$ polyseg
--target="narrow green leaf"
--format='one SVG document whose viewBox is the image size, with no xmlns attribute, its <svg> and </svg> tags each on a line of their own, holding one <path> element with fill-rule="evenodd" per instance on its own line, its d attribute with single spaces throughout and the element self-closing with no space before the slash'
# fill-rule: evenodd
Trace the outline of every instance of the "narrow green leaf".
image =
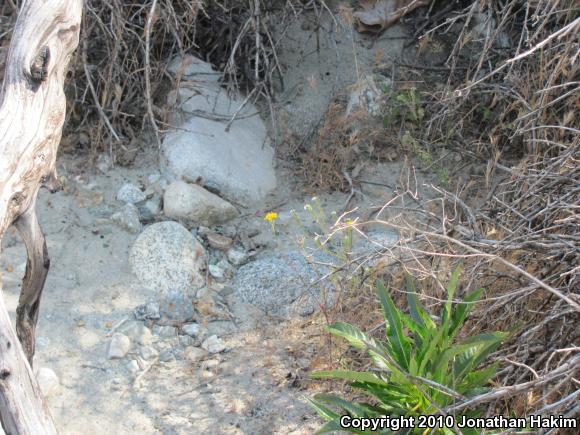
<svg viewBox="0 0 580 435">
<path fill-rule="evenodd" d="M 340 416 L 339 415 L 323 404 L 316 400 L 311 398 L 306 398 L 306 400 L 325 421 L 330 421 Z"/>
<path fill-rule="evenodd" d="M 483 295 L 484 289 L 478 289 L 472 292 L 471 292 L 465 296 L 462 302 L 457 304 L 454 308 L 451 318 L 451 324 L 449 330 L 449 334 L 450 338 L 454 338 L 466 319 L 473 306 L 474 302 L 478 301 L 481 297 Z"/>
<path fill-rule="evenodd" d="M 388 356 L 390 353 L 388 346 L 378 341 L 361 331 L 361 330 L 350 324 L 341 322 L 336 322 L 326 328 L 331 334 L 345 338 L 354 348 L 366 350 L 376 365 L 379 369 L 392 371 L 397 369 L 389 360 Z"/>
<path fill-rule="evenodd" d="M 408 370 L 410 354 L 410 343 L 407 337 L 404 335 L 401 321 L 398 310 L 394 304 L 387 290 L 382 282 L 378 280 L 377 287 L 386 322 L 389 326 L 388 331 L 389 339 L 397 356 L 396 360 L 404 369 Z"/>
<path fill-rule="evenodd" d="M 404 387 L 392 382 L 386 385 L 354 382 L 350 385 L 355 388 L 359 389 L 381 401 L 381 403 L 394 407 L 399 407 L 401 401 L 405 401 L 408 396 L 408 390 Z"/>
<path fill-rule="evenodd" d="M 424 339 L 421 337 L 427 336 L 427 329 L 423 326 L 418 325 L 412 318 L 408 316 L 401 312 L 401 320 L 405 327 L 413 334 L 413 338 L 408 337 L 408 341 L 412 344 L 412 348 L 416 349 L 421 347 L 423 343 Z"/>
<path fill-rule="evenodd" d="M 432 359 L 433 354 L 437 351 L 440 351 L 442 346 L 443 337 L 445 330 L 443 326 L 441 326 L 435 330 L 431 331 L 430 336 L 426 342 L 426 348 L 419 357 L 420 364 L 419 368 L 418 375 L 425 376 L 427 368 L 431 366 L 433 362 Z"/>
<path fill-rule="evenodd" d="M 315 394 L 314 398 L 316 401 L 331 405 L 348 412 L 351 416 L 360 417 L 364 417 L 366 413 L 364 408 L 360 405 L 354 402 L 343 399 L 336 395 L 332 394 L 325 393 Z"/>
<path fill-rule="evenodd" d="M 407 293 L 407 299 L 410 311 L 411 317 L 421 326 L 425 326 L 425 323 L 422 315 L 421 315 L 424 311 L 422 306 L 417 296 L 416 288 L 414 284 L 413 278 L 408 274 L 405 281 Z"/>
<path fill-rule="evenodd" d="M 447 289 L 448 298 L 443 310 L 442 315 L 442 326 L 445 332 L 445 335 L 448 336 L 449 326 L 450 321 L 452 312 L 453 300 L 458 283 L 459 279 L 459 275 L 461 270 L 459 265 L 452 273 Z"/>
<path fill-rule="evenodd" d="M 382 347 L 376 340 L 363 332 L 358 328 L 350 324 L 342 322 L 336 322 L 326 328 L 328 332 L 332 333 L 334 335 L 339 336 L 345 339 L 354 347 L 358 349 L 365 349 L 370 345 L 376 347 Z"/>
<path fill-rule="evenodd" d="M 324 425 L 316 432 L 317 434 L 333 432 L 342 432 L 346 430 L 340 425 L 340 416 L 330 421 L 329 421 Z M 359 431 L 355 429 L 350 429 L 348 430 L 352 433 L 359 433 L 361 434 L 365 432 Z"/>
<path fill-rule="evenodd" d="M 494 377 L 497 371 L 497 364 L 493 364 L 488 367 L 484 369 L 473 371 L 467 374 L 464 379 L 459 385 L 458 388 L 459 392 L 463 391 L 468 392 L 487 385 L 490 380 Z"/>
<path fill-rule="evenodd" d="M 311 377 L 315 379 L 327 378 L 328 379 L 340 379 L 355 382 L 371 383 L 386 386 L 389 384 L 386 381 L 376 374 L 368 372 L 361 372 L 342 370 L 331 370 L 329 371 L 318 371 L 311 373 Z"/>
<path fill-rule="evenodd" d="M 482 362 L 508 337 L 508 333 L 495 332 L 493 333 L 484 333 L 467 339 L 460 344 L 465 345 L 472 345 L 462 352 L 463 353 L 458 354 L 454 364 L 453 371 L 455 378 L 460 381 L 474 368 L 478 366 Z"/>
</svg>

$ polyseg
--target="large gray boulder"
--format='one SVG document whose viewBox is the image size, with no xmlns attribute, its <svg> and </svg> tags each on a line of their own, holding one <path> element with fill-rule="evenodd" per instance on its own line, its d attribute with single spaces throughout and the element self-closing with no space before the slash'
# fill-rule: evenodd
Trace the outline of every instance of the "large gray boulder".
<svg viewBox="0 0 580 435">
<path fill-rule="evenodd" d="M 212 66 L 208 63 L 191 55 L 186 55 L 182 57 L 179 56 L 173 59 L 168 66 L 168 71 L 175 76 L 179 76 L 183 80 L 196 81 L 215 84 L 219 84 L 222 74 L 214 70 Z"/>
<path fill-rule="evenodd" d="M 238 215 L 237 211 L 230 203 L 211 193 L 199 186 L 194 184 L 190 184 L 180 180 L 171 183 L 167 188 L 164 194 L 164 213 L 166 217 L 183 222 L 190 226 L 202 226 L 212 227 L 226 222 L 234 218 Z"/>
<path fill-rule="evenodd" d="M 325 280 L 318 282 L 331 269 L 311 264 L 306 260 L 301 252 L 292 252 L 277 253 L 254 261 L 239 268 L 235 276 L 233 285 L 236 295 L 244 302 L 254 305 L 269 315 L 286 316 L 311 314 L 320 307 L 332 305 L 336 299 L 336 294 L 333 287 Z M 325 262 L 332 262 L 333 259 L 324 257 Z"/>
<path fill-rule="evenodd" d="M 274 168 L 274 152 L 269 143 L 265 124 L 260 117 L 257 108 L 249 102 L 244 105 L 244 99 L 238 96 L 229 94 L 215 82 L 209 80 L 204 83 L 193 81 L 182 83 L 181 87 L 168 96 L 168 102 L 178 108 L 179 116 L 174 117 L 182 120 L 179 130 L 168 133 L 164 139 L 162 146 L 162 169 L 166 178 L 172 180 L 184 177 L 194 180 L 201 177 L 206 184 L 214 187 L 228 200 L 246 205 L 262 201 L 276 186 L 276 180 Z M 237 119 L 226 129 L 229 121 L 235 114 Z M 192 63 L 196 65 L 206 73 L 206 67 L 197 63 Z"/>
<path fill-rule="evenodd" d="M 205 275 L 203 271 L 205 264 L 205 249 L 190 232 L 180 224 L 176 222 L 167 221 L 151 225 L 142 232 L 131 249 L 129 259 L 133 271 L 143 284 L 164 294 L 173 290 L 180 291 L 187 291 L 193 288 L 199 288 L 205 285 Z"/>
</svg>

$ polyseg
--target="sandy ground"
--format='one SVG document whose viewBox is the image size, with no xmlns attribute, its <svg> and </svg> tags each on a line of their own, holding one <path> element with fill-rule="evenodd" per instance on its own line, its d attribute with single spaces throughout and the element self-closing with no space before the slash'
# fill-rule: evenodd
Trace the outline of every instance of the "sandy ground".
<svg viewBox="0 0 580 435">
<path fill-rule="evenodd" d="M 113 196 L 124 182 L 143 183 L 155 169 L 153 162 L 140 158 L 132 168 L 116 168 L 104 175 L 87 169 L 81 160 L 70 157 L 59 160 L 60 173 L 69 181 L 67 191 L 52 195 L 42 190 L 38 204 L 38 213 L 47 238 L 52 265 L 44 291 L 38 328 L 35 366 L 52 368 L 60 378 L 60 385 L 47 399 L 59 429 L 63 434 L 206 433 L 268 434 L 273 433 L 313 433 L 320 423 L 303 399 L 308 393 L 295 380 L 315 356 L 298 355 L 290 350 L 297 345 L 284 332 L 286 323 L 247 311 L 239 314 L 251 320 L 243 330 L 222 336 L 229 350 L 205 361 L 193 363 L 185 359 L 147 365 L 134 375 L 127 367 L 128 359 L 108 360 L 107 353 L 110 333 L 120 322 L 131 318 L 133 308 L 157 296 L 137 281 L 128 264 L 128 252 L 136 237 L 107 220 L 118 205 Z M 324 35 L 321 55 L 308 54 L 318 42 L 307 36 L 286 50 L 282 61 L 289 69 L 286 90 L 295 89 L 296 93 L 287 97 L 293 102 L 286 107 L 292 125 L 312 116 L 312 109 L 322 116 L 329 95 L 344 91 L 345 83 L 354 81 L 364 68 L 371 69 L 379 53 L 383 56 L 399 56 L 402 47 L 401 26 L 394 26 L 372 48 L 356 35 Z M 274 239 L 274 249 L 287 249 L 290 209 L 302 210 L 311 197 L 290 175 L 281 173 L 279 190 L 263 205 L 247 211 L 244 220 L 266 231 L 261 213 L 276 204 L 281 214 L 279 229 L 284 236 Z M 3 277 L 3 295 L 12 313 L 16 306 L 25 265 L 25 253 L 21 240 L 9 231 L 4 240 L 0 267 Z M 386 184 L 395 184 L 401 164 L 393 162 L 377 172 Z M 338 211 L 344 206 L 346 194 L 321 194 L 323 204 Z M 382 203 L 386 190 L 375 187 L 364 206 Z M 310 85 L 324 93 L 319 105 L 312 105 Z M 296 33 L 306 35 L 307 24 L 297 23 Z M 233 301 L 229 308 L 235 312 L 237 304 Z M 388 34 L 396 37 L 389 43 Z"/>
<path fill-rule="evenodd" d="M 108 360 L 107 349 L 111 330 L 123 320 L 132 318 L 132 309 L 157 295 L 140 284 L 128 265 L 128 252 L 136 237 L 97 215 L 115 207 L 114 194 L 124 181 L 138 182 L 147 173 L 147 169 L 116 169 L 108 176 L 94 174 L 85 177 L 69 166 L 69 191 L 53 195 L 41 191 L 38 207 L 41 223 L 46 233 L 52 265 L 45 287 L 37 333 L 38 340 L 35 367 L 49 367 L 58 374 L 61 384 L 47 399 L 61 433 L 80 434 L 168 433 L 310 433 L 317 424 L 301 397 L 304 393 L 292 386 L 298 361 L 286 351 L 288 344 L 277 332 L 284 326 L 278 321 L 264 318 L 257 312 L 251 312 L 254 323 L 252 329 L 221 336 L 230 350 L 195 364 L 183 359 L 149 365 L 135 375 L 128 370 L 127 363 L 130 359 Z M 5 238 L 1 265 L 4 287 L 3 295 L 12 313 L 17 305 L 21 278 L 25 265 L 25 249 L 18 237 L 10 234 Z M 237 316 L 235 301 L 231 310 Z M 153 337 L 153 341 L 165 339 Z"/>
</svg>

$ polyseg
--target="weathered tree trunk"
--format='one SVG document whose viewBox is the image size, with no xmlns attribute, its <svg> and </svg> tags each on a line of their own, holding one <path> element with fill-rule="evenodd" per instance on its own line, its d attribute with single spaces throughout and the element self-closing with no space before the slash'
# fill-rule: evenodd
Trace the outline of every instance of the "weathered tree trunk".
<svg viewBox="0 0 580 435">
<path fill-rule="evenodd" d="M 0 433 L 15 434 L 56 434 L 53 421 L 44 402 L 31 368 L 35 345 L 35 329 L 38 316 L 40 299 L 49 265 L 44 237 L 36 217 L 35 207 L 38 190 L 41 184 L 54 191 L 58 187 L 55 165 L 55 160 L 64 122 L 66 101 L 63 88 L 65 76 L 70 57 L 77 45 L 83 0 L 24 0 L 12 36 L 0 97 L 0 241 L 7 228 L 14 222 L 26 245 L 28 260 L 17 312 L 16 335 L 0 293 Z"/>
</svg>

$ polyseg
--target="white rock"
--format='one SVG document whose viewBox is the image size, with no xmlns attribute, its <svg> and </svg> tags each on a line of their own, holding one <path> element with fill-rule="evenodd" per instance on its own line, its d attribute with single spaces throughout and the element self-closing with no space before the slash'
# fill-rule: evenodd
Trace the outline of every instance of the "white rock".
<svg viewBox="0 0 580 435">
<path fill-rule="evenodd" d="M 216 377 L 216 375 L 213 371 L 205 369 L 199 373 L 199 376 L 200 380 L 205 381 L 207 381 Z"/>
<path fill-rule="evenodd" d="M 180 224 L 168 221 L 154 224 L 146 228 L 139 236 L 131 249 L 129 260 L 133 271 L 145 286 L 166 294 L 171 290 L 178 290 L 187 291 L 193 288 L 202 287 L 205 283 L 205 274 L 201 272 L 204 267 L 205 249 L 190 232 Z"/>
<path fill-rule="evenodd" d="M 221 362 L 217 359 L 210 359 L 203 362 L 203 368 L 208 369 L 216 369 L 219 367 L 220 363 Z"/>
<path fill-rule="evenodd" d="M 159 182 L 161 178 L 161 174 L 158 172 L 153 172 L 155 173 L 151 173 L 147 178 L 147 181 L 149 185 L 155 184 L 155 183 Z"/>
<path fill-rule="evenodd" d="M 158 357 L 159 353 L 156 349 L 150 346 L 144 346 L 141 350 L 141 355 L 144 360 L 151 360 L 157 357 Z"/>
<path fill-rule="evenodd" d="M 195 323 L 187 323 L 189 324 L 184 324 L 182 327 L 182 332 L 187 335 L 194 338 L 198 337 L 202 332 L 202 328 L 199 324 Z"/>
<path fill-rule="evenodd" d="M 175 359 L 175 356 L 172 350 L 168 349 L 163 351 L 159 354 L 159 361 L 162 362 L 167 362 L 171 361 Z"/>
<path fill-rule="evenodd" d="M 97 162 L 96 166 L 99 171 L 103 174 L 107 174 L 108 172 L 112 167 L 113 166 L 111 158 L 108 154 L 109 153 L 100 153 L 97 159 Z"/>
<path fill-rule="evenodd" d="M 131 203 L 126 203 L 122 209 L 115 213 L 111 216 L 111 220 L 122 228 L 133 234 L 137 234 L 141 231 L 142 225 L 141 227 L 140 216 L 139 211 L 136 206 Z"/>
<path fill-rule="evenodd" d="M 127 369 L 133 374 L 135 374 L 140 371 L 140 367 L 137 361 L 135 360 L 131 360 L 127 365 Z"/>
<path fill-rule="evenodd" d="M 206 350 L 211 354 L 215 354 L 223 351 L 227 348 L 226 347 L 222 340 L 215 335 L 213 335 L 208 338 L 202 343 L 202 348 Z"/>
<path fill-rule="evenodd" d="M 155 325 L 153 328 L 153 333 L 158 336 L 167 338 L 172 337 L 176 337 L 177 335 L 177 330 L 178 329 L 173 326 L 167 325 Z"/>
<path fill-rule="evenodd" d="M 143 191 L 133 184 L 127 183 L 121 187 L 117 193 L 116 198 L 118 201 L 123 202 L 127 204 L 135 204 L 142 201 L 146 200 L 146 195 Z"/>
<path fill-rule="evenodd" d="M 192 226 L 197 226 L 201 225 L 214 226 L 228 221 L 234 218 L 238 215 L 237 211 L 231 204 L 197 185 L 178 180 L 171 183 L 167 188 L 165 192 L 163 201 L 164 207 L 164 214 L 169 218 L 182 221 Z"/>
<path fill-rule="evenodd" d="M 196 362 L 203 359 L 204 358 L 208 355 L 207 351 L 201 348 L 197 347 L 188 347 L 185 351 L 184 355 L 185 359 L 189 360 L 191 362 Z"/>
<path fill-rule="evenodd" d="M 122 358 L 126 356 L 130 349 L 131 345 L 130 339 L 125 335 L 121 333 L 114 333 L 109 344 L 108 359 L 118 359 Z"/>
<path fill-rule="evenodd" d="M 263 200 L 276 186 L 276 179 L 274 167 L 274 152 L 268 141 L 266 126 L 257 113 L 256 107 L 249 103 L 239 113 L 238 118 L 226 132 L 224 123 L 198 115 L 208 111 L 210 115 L 228 121 L 244 102 L 242 98 L 230 99 L 224 91 L 215 86 L 192 89 L 180 89 L 177 96 L 182 102 L 181 108 L 188 119 L 181 125 L 182 129 L 167 134 L 162 145 L 162 170 L 167 178 L 173 180 L 185 176 L 194 180 L 201 176 L 205 183 L 215 187 L 228 199 L 247 205 Z"/>
<path fill-rule="evenodd" d="M 227 251 L 227 257 L 230 263 L 236 266 L 239 266 L 244 264 L 248 261 L 249 257 L 245 252 L 233 248 Z"/>
<path fill-rule="evenodd" d="M 196 344 L 195 340 L 191 337 L 187 335 L 180 335 L 179 338 L 179 345 L 183 347 L 187 347 Z"/>
<path fill-rule="evenodd" d="M 224 271 L 224 274 L 226 278 L 230 278 L 234 275 L 235 270 L 229 262 L 224 258 L 219 261 L 216 265 Z"/>
<path fill-rule="evenodd" d="M 151 331 L 143 322 L 135 321 L 136 322 L 131 322 L 124 327 L 123 326 L 122 332 L 129 337 L 131 341 L 135 342 L 140 345 L 145 346 L 150 345 L 152 341 L 152 335 Z"/>
<path fill-rule="evenodd" d="M 225 281 L 225 270 L 220 267 L 216 265 L 209 265 L 208 269 L 210 274 L 217 282 L 221 282 Z"/>
<path fill-rule="evenodd" d="M 42 392 L 45 397 L 47 397 L 54 392 L 56 388 L 60 385 L 59 378 L 53 370 L 49 368 L 42 367 L 38 369 L 36 375 L 38 383 Z"/>
</svg>

